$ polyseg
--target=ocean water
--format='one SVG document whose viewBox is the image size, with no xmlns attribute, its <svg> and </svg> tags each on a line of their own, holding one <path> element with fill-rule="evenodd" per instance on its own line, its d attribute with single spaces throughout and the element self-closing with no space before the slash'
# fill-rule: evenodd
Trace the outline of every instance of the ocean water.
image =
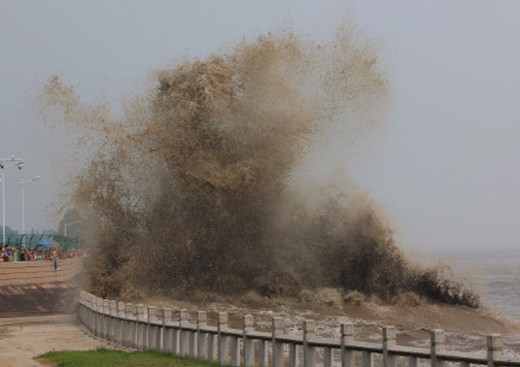
<svg viewBox="0 0 520 367">
<path fill-rule="evenodd" d="M 463 277 L 470 287 L 474 289 L 480 294 L 483 305 L 492 310 L 498 312 L 515 320 L 520 321 L 520 250 L 496 251 L 483 251 L 454 255 L 444 258 L 451 266 L 457 276 Z"/>
</svg>

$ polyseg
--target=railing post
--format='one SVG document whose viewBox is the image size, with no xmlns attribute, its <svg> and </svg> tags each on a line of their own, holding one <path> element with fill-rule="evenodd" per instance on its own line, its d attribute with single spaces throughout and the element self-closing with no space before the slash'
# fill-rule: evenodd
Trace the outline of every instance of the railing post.
<svg viewBox="0 0 520 367">
<path fill-rule="evenodd" d="M 91 332 L 93 332 L 93 334 L 96 334 L 97 320 L 97 297 L 91 294 L 90 299 L 91 310 L 90 317 Z"/>
<path fill-rule="evenodd" d="M 208 334 L 201 329 L 207 326 L 207 313 L 204 311 L 198 311 L 197 314 L 197 359 L 207 359 L 207 351 L 208 346 L 207 342 L 208 338 Z"/>
<path fill-rule="evenodd" d="M 190 346 L 189 344 L 190 340 L 190 336 L 188 331 L 182 328 L 187 325 L 188 321 L 188 311 L 185 309 L 181 309 L 179 317 L 179 342 L 180 356 L 185 357 L 189 355 Z"/>
<path fill-rule="evenodd" d="M 92 298 L 91 302 L 93 307 L 92 322 L 93 320 L 93 331 L 92 329 L 93 334 L 97 337 L 99 336 L 99 308 L 98 301 L 99 303 L 98 297 L 97 297 L 93 295 Z"/>
<path fill-rule="evenodd" d="M 147 306 L 146 324 L 145 341 L 146 349 L 150 349 L 151 341 L 151 327 L 150 323 L 152 318 L 151 312 L 155 313 L 155 307 L 151 306 Z"/>
<path fill-rule="evenodd" d="M 501 357 L 502 355 L 503 342 L 501 334 L 492 334 L 487 337 L 487 358 L 488 362 L 487 363 L 488 367 L 495 367 L 495 363 L 496 359 Z"/>
<path fill-rule="evenodd" d="M 373 355 L 371 352 L 365 351 L 362 354 L 363 363 L 363 367 L 372 367 L 373 365 Z M 415 367 L 417 367 L 416 365 Z"/>
<path fill-rule="evenodd" d="M 383 367 L 394 367 L 394 356 L 389 352 L 389 348 L 396 345 L 396 331 L 395 327 L 391 326 L 383 327 Z"/>
<path fill-rule="evenodd" d="M 212 333 L 208 333 L 207 338 L 207 360 L 211 362 L 215 361 L 215 345 L 216 335 Z"/>
<path fill-rule="evenodd" d="M 220 312 L 218 316 L 218 328 L 217 332 L 218 352 L 218 363 L 221 365 L 226 365 L 228 358 L 228 340 L 227 336 L 223 335 L 223 332 L 227 330 L 228 326 L 228 315 L 224 312 Z"/>
<path fill-rule="evenodd" d="M 81 290 L 79 293 L 78 302 L 78 318 L 81 323 L 84 324 L 84 301 L 85 296 L 84 295 L 84 291 Z"/>
<path fill-rule="evenodd" d="M 78 299 L 78 317 L 79 321 L 83 324 L 85 324 L 85 310 L 86 298 L 85 293 L 84 291 L 80 291 Z"/>
<path fill-rule="evenodd" d="M 346 324 L 340 324 L 340 333 L 341 341 L 340 339 L 341 357 L 341 367 L 351 367 L 353 360 L 353 351 L 347 348 L 347 344 L 353 342 L 354 326 L 350 322 Z"/>
<path fill-rule="evenodd" d="M 97 320 L 97 336 L 102 338 L 103 336 L 103 320 L 104 316 L 103 311 L 103 299 L 99 297 L 98 299 L 97 297 L 97 311 L 98 315 Z"/>
<path fill-rule="evenodd" d="M 181 325 L 178 321 L 176 326 L 175 324 L 172 329 L 172 353 L 177 356 L 180 356 L 180 333 Z M 173 320 L 173 315 L 172 318 Z"/>
<path fill-rule="evenodd" d="M 253 339 L 247 336 L 254 330 L 254 321 L 252 315 L 243 315 L 243 331 L 244 365 L 246 367 L 250 367 L 254 365 L 254 354 Z"/>
<path fill-rule="evenodd" d="M 85 292 L 83 294 L 83 303 L 82 322 L 91 332 L 90 318 L 90 312 L 89 312 L 91 308 L 90 300 L 90 294 L 89 294 Z"/>
<path fill-rule="evenodd" d="M 91 318 L 92 331 L 96 336 L 97 334 L 97 321 L 98 317 L 97 308 L 97 297 L 93 295 L 91 295 L 91 305 L 92 309 Z"/>
<path fill-rule="evenodd" d="M 92 295 L 91 301 L 92 309 L 92 324 L 93 328 L 92 329 L 92 333 L 96 336 L 98 336 L 98 316 L 99 318 L 98 310 L 98 306 L 97 301 L 98 303 L 98 299 L 96 296 Z"/>
<path fill-rule="evenodd" d="M 78 312 L 78 316 L 82 324 L 89 328 L 87 320 L 88 320 L 88 301 L 87 294 L 85 291 L 81 291 L 80 294 L 79 305 Z"/>
<path fill-rule="evenodd" d="M 83 314 L 83 305 L 85 302 L 85 297 L 84 292 L 86 291 L 79 291 L 78 302 L 78 317 L 82 324 L 84 323 Z"/>
<path fill-rule="evenodd" d="M 97 304 L 96 311 L 96 322 L 95 335 L 99 337 L 103 337 L 103 316 L 104 318 L 103 311 L 103 299 L 101 298 L 96 298 L 96 306 Z"/>
<path fill-rule="evenodd" d="M 271 344 L 272 352 L 272 367 L 283 367 L 283 343 L 278 341 L 277 337 L 284 334 L 283 325 L 283 319 L 279 317 L 272 317 L 272 340 Z"/>
<path fill-rule="evenodd" d="M 174 330 L 168 325 L 172 322 L 172 310 L 169 308 L 164 308 L 163 311 L 162 335 L 162 346 L 161 351 L 166 351 L 174 354 L 174 350 L 172 344 L 173 339 L 172 335 Z"/>
<path fill-rule="evenodd" d="M 187 331 L 188 338 L 189 352 L 189 356 L 192 358 L 196 358 L 197 354 L 197 335 L 196 331 L 190 330 Z"/>
<path fill-rule="evenodd" d="M 124 330 L 125 346 L 132 347 L 136 347 L 136 327 L 134 315 L 134 307 L 132 303 L 126 303 L 125 308 L 125 323 Z"/>
<path fill-rule="evenodd" d="M 85 308 L 86 306 L 85 315 L 85 321 L 84 323 L 91 333 L 92 331 L 92 316 L 91 318 L 93 306 L 92 305 L 92 295 L 88 293 L 86 293 L 85 297 Z"/>
<path fill-rule="evenodd" d="M 108 330 L 108 340 L 114 342 L 116 333 L 115 332 L 115 328 L 117 317 L 117 302 L 114 300 L 110 300 L 109 303 L 109 309 Z"/>
<path fill-rule="evenodd" d="M 430 332 L 431 354 L 431 367 L 444 367 L 444 362 L 438 358 L 438 354 L 443 352 L 445 349 L 445 335 L 443 330 L 439 329 L 435 329 Z"/>
<path fill-rule="evenodd" d="M 139 303 L 136 307 L 136 348 L 141 350 L 145 348 L 146 346 L 146 326 L 145 322 L 146 322 L 144 314 L 144 305 Z"/>
<path fill-rule="evenodd" d="M 332 349 L 329 347 L 324 347 L 323 354 L 323 363 L 324 367 L 332 367 Z"/>
<path fill-rule="evenodd" d="M 267 349 L 266 347 L 267 343 L 265 340 L 262 339 L 257 341 L 259 358 L 258 356 L 259 362 L 259 367 L 267 367 L 268 364 Z"/>
<path fill-rule="evenodd" d="M 91 333 L 92 331 L 94 335 L 95 334 L 97 318 L 97 297 L 91 294 L 90 297 L 90 302 L 91 310 L 90 317 Z"/>
<path fill-rule="evenodd" d="M 229 337 L 231 346 L 230 344 L 231 351 L 230 349 L 231 357 L 231 366 L 238 367 L 240 364 L 240 360 L 239 341 L 239 337 L 235 335 L 233 335 Z"/>
<path fill-rule="evenodd" d="M 117 304 L 117 308 L 116 329 L 115 336 L 116 342 L 122 345 L 124 345 L 124 337 L 125 315 L 125 303 L 123 302 L 118 302 Z"/>
<path fill-rule="evenodd" d="M 103 322 L 102 329 L 102 337 L 106 340 L 108 339 L 109 329 L 108 325 L 110 317 L 109 318 L 110 312 L 110 304 L 108 299 L 103 299 L 103 319 L 102 324 Z"/>
<path fill-rule="evenodd" d="M 148 328 L 147 349 L 161 350 L 160 340 L 161 342 L 161 337 L 160 333 L 162 328 L 157 324 L 158 319 L 157 316 L 157 308 L 154 306 L 148 306 Z"/>
<path fill-rule="evenodd" d="M 315 332 L 315 325 L 314 321 L 310 320 L 305 320 L 303 324 L 303 349 L 304 353 L 303 357 L 304 367 L 314 367 L 315 353 L 315 348 L 309 345 L 309 340 L 314 336 Z"/>
<path fill-rule="evenodd" d="M 95 305 L 96 300 L 94 295 L 90 294 L 89 293 L 88 298 L 89 311 L 88 318 L 89 328 L 92 333 L 95 328 L 95 315 L 96 303 Z"/>
<path fill-rule="evenodd" d="M 297 354 L 297 345 L 294 343 L 290 343 L 288 344 L 289 356 L 289 367 L 297 367 L 297 359 L 298 361 Z"/>
</svg>

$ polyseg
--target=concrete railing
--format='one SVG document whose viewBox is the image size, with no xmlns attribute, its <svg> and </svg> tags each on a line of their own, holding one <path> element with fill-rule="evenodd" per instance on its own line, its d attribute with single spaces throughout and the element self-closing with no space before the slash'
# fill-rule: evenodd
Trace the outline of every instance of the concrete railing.
<svg viewBox="0 0 520 367">
<path fill-rule="evenodd" d="M 54 270 L 53 261 L 48 260 L 23 262 L 4 262 L 0 263 L 0 286 L 39 284 L 68 281 L 80 272 L 83 268 L 82 258 L 77 257 L 73 258 L 60 260 L 59 266 L 60 270 Z"/>
<path fill-rule="evenodd" d="M 355 366 L 370 367 L 376 366 L 389 367 L 401 366 L 416 367 L 420 365 L 427 365 L 433 367 L 443 367 L 445 363 L 456 362 L 462 367 L 469 367 L 470 364 L 493 366 L 520 366 L 520 360 L 512 360 L 502 357 L 502 337 L 497 334 L 487 336 L 487 354 L 477 354 L 449 351 L 445 350 L 445 336 L 442 330 L 431 331 L 431 348 L 419 348 L 396 345 L 396 329 L 390 326 L 383 328 L 381 343 L 370 343 L 354 341 L 353 324 L 341 324 L 340 329 L 341 333 L 338 341 L 315 336 L 315 325 L 313 321 L 303 321 L 303 333 L 299 336 L 291 336 L 284 333 L 283 320 L 277 317 L 273 318 L 270 332 L 255 331 L 252 315 L 243 316 L 243 329 L 233 329 L 228 326 L 228 313 L 219 313 L 217 326 L 208 326 L 206 312 L 199 310 L 195 323 L 189 321 L 187 310 L 180 310 L 179 317 L 175 322 L 172 318 L 172 310 L 168 308 L 163 309 L 159 318 L 156 307 L 132 304 L 99 298 L 82 290 L 79 301 L 79 319 L 94 335 L 124 346 L 141 350 L 148 349 L 160 350 L 176 355 L 217 362 L 221 365 L 274 367 L 297 366 L 311 367 L 317 365 L 351 367 Z"/>
</svg>

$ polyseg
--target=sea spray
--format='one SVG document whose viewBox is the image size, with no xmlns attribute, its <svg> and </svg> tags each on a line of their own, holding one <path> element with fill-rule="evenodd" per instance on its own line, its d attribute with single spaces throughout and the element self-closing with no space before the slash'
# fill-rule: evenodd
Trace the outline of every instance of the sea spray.
<svg viewBox="0 0 520 367">
<path fill-rule="evenodd" d="M 269 34 L 204 59 L 191 60 L 156 72 L 155 88 L 127 105 L 127 112 L 121 117 L 111 116 L 107 107 L 82 105 L 73 88 L 63 85 L 58 77 L 51 78 L 39 100 L 44 107 L 56 107 L 71 128 L 85 132 L 90 145 L 87 164 L 71 182 L 74 188 L 70 203 L 97 229 L 90 239 L 97 244 L 91 270 L 92 288 L 101 296 L 130 296 L 145 289 L 148 293 L 166 294 L 172 290 L 236 293 L 255 290 L 266 296 L 297 295 L 304 288 L 335 287 L 377 296 L 389 302 L 402 292 L 413 292 L 446 302 L 478 306 L 478 297 L 464 290 L 461 284 L 445 277 L 435 269 L 421 269 L 411 264 L 394 243 L 392 232 L 367 197 L 356 190 L 326 194 L 316 204 L 310 205 L 296 195 L 290 180 L 295 168 L 312 148 L 312 137 L 328 129 L 340 131 L 348 144 L 376 126 L 378 118 L 388 104 L 389 88 L 377 62 L 377 53 L 349 27 L 343 27 L 331 43 L 319 44 L 287 32 Z"/>
</svg>

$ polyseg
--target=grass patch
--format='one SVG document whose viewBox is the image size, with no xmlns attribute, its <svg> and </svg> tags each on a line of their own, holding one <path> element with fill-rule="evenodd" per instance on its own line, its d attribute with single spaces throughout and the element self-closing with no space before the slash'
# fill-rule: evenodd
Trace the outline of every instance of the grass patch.
<svg viewBox="0 0 520 367">
<path fill-rule="evenodd" d="M 189 358 L 180 358 L 169 354 L 156 351 L 144 351 L 128 352 L 106 349 L 98 349 L 90 351 L 55 351 L 46 353 L 37 357 L 38 360 L 50 361 L 61 367 L 214 367 L 219 364 L 196 360 Z"/>
</svg>

